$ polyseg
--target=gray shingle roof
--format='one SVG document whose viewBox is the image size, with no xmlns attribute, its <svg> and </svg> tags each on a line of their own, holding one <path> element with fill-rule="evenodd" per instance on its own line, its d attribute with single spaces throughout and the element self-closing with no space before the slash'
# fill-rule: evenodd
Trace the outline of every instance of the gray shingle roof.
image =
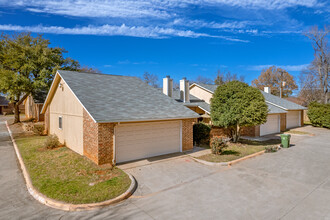
<svg viewBox="0 0 330 220">
<path fill-rule="evenodd" d="M 123 76 L 102 74 L 86 73 L 60 70 L 58 72 L 90 114 L 98 122 L 112 122 L 135 121 L 151 120 L 170 119 L 193 118 L 199 117 L 199 115 L 171 98 L 163 94 L 159 90 L 147 85 L 138 78 L 134 77 Z"/>
<path fill-rule="evenodd" d="M 0 95 L 0 106 L 8 106 L 9 102 L 6 98 L 6 97 Z"/>
<path fill-rule="evenodd" d="M 281 98 L 265 92 L 263 91 L 261 91 L 265 98 L 266 102 L 269 102 L 287 110 L 299 110 L 306 109 L 306 108 L 302 106 L 297 104 Z M 214 93 L 215 91 L 218 86 L 217 85 L 199 84 L 195 83 Z"/>
<path fill-rule="evenodd" d="M 274 104 L 280 107 L 285 109 L 286 110 L 299 110 L 306 109 L 306 108 L 302 106 L 284 99 L 273 95 L 265 92 L 263 91 L 261 91 L 265 98 L 266 102 L 271 102 L 269 103 Z"/>
<path fill-rule="evenodd" d="M 210 105 L 205 102 L 205 101 L 198 98 L 190 94 L 189 95 L 190 102 L 186 103 L 183 103 L 180 98 L 180 90 L 174 89 L 172 94 L 174 99 L 180 103 L 181 103 L 186 106 L 195 107 L 193 106 L 199 107 L 203 109 L 208 112 L 210 112 Z"/>
<path fill-rule="evenodd" d="M 207 84 L 199 83 L 197 84 L 196 82 L 195 84 L 200 86 L 214 93 L 218 86 L 219 85 L 211 84 Z"/>
<path fill-rule="evenodd" d="M 268 107 L 269 112 L 267 112 L 271 114 L 274 113 L 285 113 L 288 111 L 286 111 L 281 108 L 280 108 L 268 103 L 266 103 Z"/>
</svg>

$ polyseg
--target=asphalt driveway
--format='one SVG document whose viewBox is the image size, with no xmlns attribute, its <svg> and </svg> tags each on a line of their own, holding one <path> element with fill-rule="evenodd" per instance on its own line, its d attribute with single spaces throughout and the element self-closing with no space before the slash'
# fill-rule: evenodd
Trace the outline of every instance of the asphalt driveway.
<svg viewBox="0 0 330 220">
<path fill-rule="evenodd" d="M 294 147 L 282 150 L 274 154 L 267 154 L 242 162 L 231 167 L 211 167 L 197 163 L 187 156 L 179 156 L 164 160 L 158 160 L 151 164 L 125 169 L 134 175 L 138 182 L 138 188 L 132 197 L 116 205 L 104 208 L 100 210 L 77 212 L 65 212 L 47 207 L 34 200 L 27 192 L 21 172 L 18 167 L 12 144 L 11 143 L 4 122 L 5 118 L 0 115 L 0 219 L 156 219 L 330 219 L 330 130 L 309 127 L 304 129 L 316 134 L 312 136 L 293 136 Z"/>
</svg>

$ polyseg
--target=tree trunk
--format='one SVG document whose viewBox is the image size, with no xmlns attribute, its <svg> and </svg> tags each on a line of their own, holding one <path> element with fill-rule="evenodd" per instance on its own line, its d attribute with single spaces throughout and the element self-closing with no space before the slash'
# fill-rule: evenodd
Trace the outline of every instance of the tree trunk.
<svg viewBox="0 0 330 220">
<path fill-rule="evenodd" d="M 14 117 L 15 115 L 14 123 L 16 123 L 20 122 L 20 114 L 19 109 L 19 105 L 16 101 L 16 103 L 14 103 Z"/>
<path fill-rule="evenodd" d="M 14 114 L 15 118 L 14 123 L 16 123 L 20 122 L 20 114 L 19 107 L 23 102 L 29 95 L 27 92 L 20 100 L 18 99 L 19 100 L 17 103 L 17 101 L 13 103 L 14 105 Z M 18 97 L 20 97 L 19 95 Z"/>
<path fill-rule="evenodd" d="M 233 129 L 234 131 L 233 138 L 233 142 L 236 143 L 237 143 L 240 137 L 240 126 L 237 124 L 235 128 Z"/>
</svg>

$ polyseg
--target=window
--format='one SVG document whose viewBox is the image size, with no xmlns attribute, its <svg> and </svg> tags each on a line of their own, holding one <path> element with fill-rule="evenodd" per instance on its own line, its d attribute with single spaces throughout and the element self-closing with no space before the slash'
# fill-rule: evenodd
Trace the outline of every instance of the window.
<svg viewBox="0 0 330 220">
<path fill-rule="evenodd" d="M 59 129 L 62 129 L 62 116 L 59 116 Z"/>
</svg>

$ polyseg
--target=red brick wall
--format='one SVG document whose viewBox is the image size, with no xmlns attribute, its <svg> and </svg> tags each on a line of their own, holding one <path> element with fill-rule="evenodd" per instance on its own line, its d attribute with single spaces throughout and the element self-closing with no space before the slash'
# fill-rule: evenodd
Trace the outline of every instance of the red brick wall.
<svg viewBox="0 0 330 220">
<path fill-rule="evenodd" d="M 193 149 L 193 125 L 196 121 L 196 119 L 184 119 L 186 120 L 182 120 L 182 150 L 184 151 Z"/>
<path fill-rule="evenodd" d="M 210 134 L 210 138 L 217 136 L 218 137 L 228 137 L 228 131 L 229 133 L 228 129 L 214 126 L 211 129 Z"/>
<path fill-rule="evenodd" d="M 260 126 L 254 126 L 250 127 L 242 127 L 241 130 L 241 136 L 248 136 L 255 137 L 260 136 Z M 210 138 L 215 137 L 213 136 L 224 137 L 229 137 L 229 129 L 218 127 L 213 126 L 210 133 Z"/>
<path fill-rule="evenodd" d="M 114 123 L 98 123 L 98 155 L 99 161 L 98 159 L 98 164 L 103 164 L 112 163 L 113 155 L 113 143 L 114 127 Z"/>
<path fill-rule="evenodd" d="M 241 130 L 241 135 L 243 136 L 247 136 L 256 137 L 260 136 L 260 126 L 253 126 L 251 127 L 243 127 Z"/>
<path fill-rule="evenodd" d="M 88 114 L 84 109 L 83 114 L 83 154 L 97 164 L 98 164 L 98 124 L 94 122 L 92 118 L 88 115 Z"/>
<path fill-rule="evenodd" d="M 84 109 L 83 116 L 83 154 L 94 162 L 99 165 L 110 163 L 112 163 L 113 155 L 113 145 L 114 123 L 95 123 L 88 113 Z"/>
</svg>

